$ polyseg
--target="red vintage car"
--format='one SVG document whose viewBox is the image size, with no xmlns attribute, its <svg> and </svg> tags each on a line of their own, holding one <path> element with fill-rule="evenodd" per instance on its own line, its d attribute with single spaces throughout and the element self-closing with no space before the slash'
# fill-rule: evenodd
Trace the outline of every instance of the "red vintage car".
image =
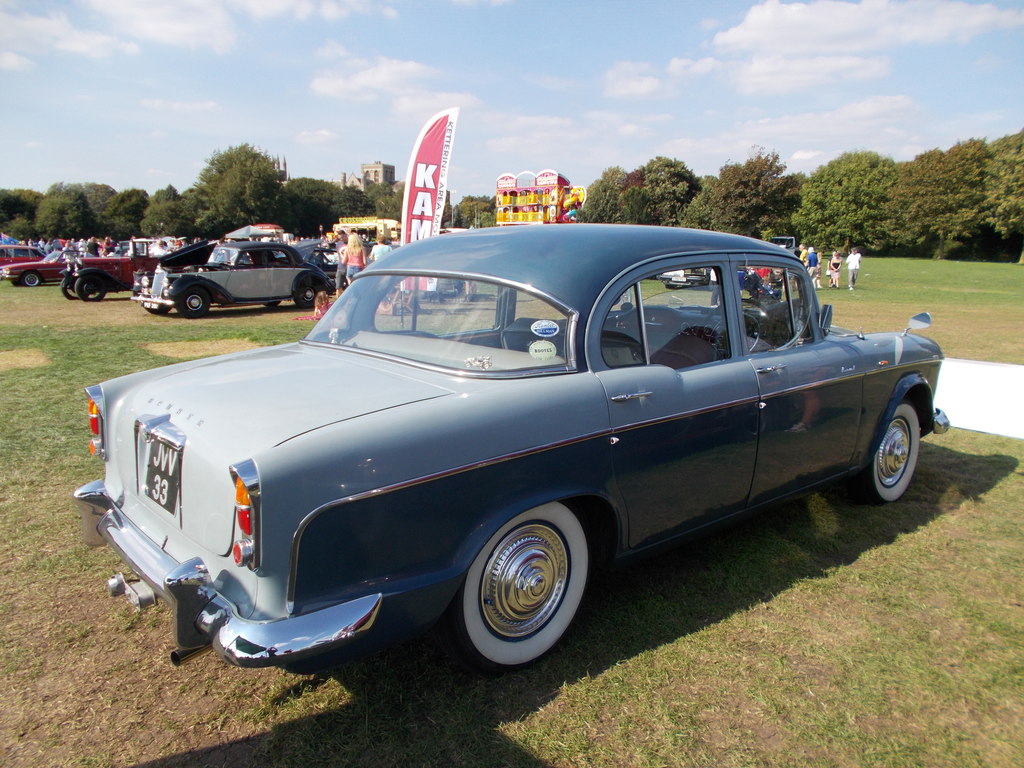
<svg viewBox="0 0 1024 768">
<path fill-rule="evenodd" d="M 65 254 L 56 250 L 43 258 L 41 253 L 37 251 L 40 260 L 30 261 L 24 261 L 6 264 L 0 269 L 0 279 L 9 280 L 15 285 L 33 287 L 46 283 L 53 283 L 60 282 L 66 266 Z"/>
</svg>

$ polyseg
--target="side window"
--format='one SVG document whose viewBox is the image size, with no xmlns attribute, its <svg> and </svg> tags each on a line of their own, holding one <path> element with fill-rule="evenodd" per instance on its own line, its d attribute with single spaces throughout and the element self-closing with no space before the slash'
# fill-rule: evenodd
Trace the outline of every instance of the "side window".
<svg viewBox="0 0 1024 768">
<path fill-rule="evenodd" d="M 642 297 L 643 317 L 650 362 L 679 369 L 729 358 L 730 351 L 722 289 L 722 272 L 716 267 L 689 267 L 657 276 L 659 281 L 649 280 L 642 282 Z"/>
<path fill-rule="evenodd" d="M 610 309 L 603 323 L 601 337 L 601 349 L 604 362 L 611 367 L 622 367 L 645 364 L 646 360 L 644 353 L 640 314 L 640 284 L 635 284 L 622 294 Z"/>
<path fill-rule="evenodd" d="M 748 266 L 736 272 L 742 300 L 747 351 L 751 353 L 770 351 L 812 339 L 813 333 L 810 326 L 808 300 L 803 291 L 803 284 L 797 271 L 773 267 Z"/>
<path fill-rule="evenodd" d="M 262 252 L 265 260 L 265 266 L 270 267 L 286 267 L 291 265 L 287 255 L 283 252 L 276 250 L 266 250 Z"/>
</svg>

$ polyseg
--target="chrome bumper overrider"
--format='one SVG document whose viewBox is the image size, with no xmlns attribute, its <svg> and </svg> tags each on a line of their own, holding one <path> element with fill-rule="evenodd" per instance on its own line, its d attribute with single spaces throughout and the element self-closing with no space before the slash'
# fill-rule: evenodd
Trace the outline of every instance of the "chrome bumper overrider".
<svg viewBox="0 0 1024 768">
<path fill-rule="evenodd" d="M 199 557 L 180 563 L 168 555 L 123 515 L 100 480 L 81 487 L 73 493 L 80 516 L 84 542 L 94 547 L 109 543 L 138 576 L 161 598 L 171 606 L 174 614 L 176 650 L 170 656 L 176 665 L 194 654 L 212 647 L 227 661 L 241 667 L 280 666 L 331 650 L 372 626 L 380 608 L 383 595 L 373 594 L 307 614 L 268 621 L 251 621 L 238 616 L 227 599 L 217 592 L 205 563 Z"/>
<path fill-rule="evenodd" d="M 945 434 L 950 428 L 951 424 L 946 414 L 940 409 L 935 409 L 933 416 L 933 432 L 936 434 Z"/>
<path fill-rule="evenodd" d="M 132 301 L 136 301 L 145 304 L 152 304 L 170 306 L 174 306 L 175 302 L 171 299 L 160 297 L 148 296 L 139 294 L 141 295 L 133 295 L 131 298 Z"/>
</svg>

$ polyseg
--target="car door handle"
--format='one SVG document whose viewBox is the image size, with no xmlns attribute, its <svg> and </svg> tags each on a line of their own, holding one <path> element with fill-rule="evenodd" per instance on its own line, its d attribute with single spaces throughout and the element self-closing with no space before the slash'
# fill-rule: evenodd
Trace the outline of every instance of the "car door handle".
<svg viewBox="0 0 1024 768">
<path fill-rule="evenodd" d="M 785 363 L 777 364 L 756 369 L 758 374 L 765 374 L 779 372 L 787 367 Z"/>
<path fill-rule="evenodd" d="M 650 396 L 654 393 L 650 391 L 645 391 L 643 392 L 638 392 L 630 394 L 620 394 L 614 395 L 610 398 L 612 402 L 625 402 Z"/>
</svg>

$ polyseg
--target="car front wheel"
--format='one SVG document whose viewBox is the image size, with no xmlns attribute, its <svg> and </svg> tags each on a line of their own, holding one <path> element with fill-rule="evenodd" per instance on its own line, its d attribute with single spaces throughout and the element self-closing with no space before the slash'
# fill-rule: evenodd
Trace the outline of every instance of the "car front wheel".
<svg viewBox="0 0 1024 768">
<path fill-rule="evenodd" d="M 314 307 L 315 294 L 316 292 L 312 285 L 305 281 L 297 287 L 293 293 L 293 300 L 297 308 L 306 309 Z"/>
<path fill-rule="evenodd" d="M 896 409 L 886 426 L 879 444 L 873 454 L 871 463 L 853 478 L 853 493 L 859 500 L 875 504 L 897 501 L 905 492 L 911 481 L 917 464 L 920 447 L 920 426 L 917 412 L 909 402 L 903 401 Z"/>
<path fill-rule="evenodd" d="M 94 277 L 87 276 L 78 279 L 75 284 L 75 293 L 82 301 L 101 301 L 105 296 L 107 291 L 102 281 Z"/>
<path fill-rule="evenodd" d="M 41 276 L 38 272 L 32 271 L 27 271 L 22 276 L 20 280 L 20 285 L 27 287 L 34 287 L 39 286 L 42 282 Z"/>
<path fill-rule="evenodd" d="M 588 578 L 589 554 L 586 534 L 577 516 L 562 504 L 552 502 L 522 513 L 501 527 L 480 550 L 469 569 L 464 583 L 440 626 L 445 647 L 458 661 L 479 671 L 497 673 L 528 666 L 548 652 L 564 635 L 574 618 L 583 596 Z"/>
<path fill-rule="evenodd" d="M 187 290 L 175 300 L 175 306 L 179 314 L 189 319 L 195 319 L 204 316 L 209 312 L 210 306 L 210 297 L 207 291 L 200 287 L 196 287 Z"/>
</svg>

